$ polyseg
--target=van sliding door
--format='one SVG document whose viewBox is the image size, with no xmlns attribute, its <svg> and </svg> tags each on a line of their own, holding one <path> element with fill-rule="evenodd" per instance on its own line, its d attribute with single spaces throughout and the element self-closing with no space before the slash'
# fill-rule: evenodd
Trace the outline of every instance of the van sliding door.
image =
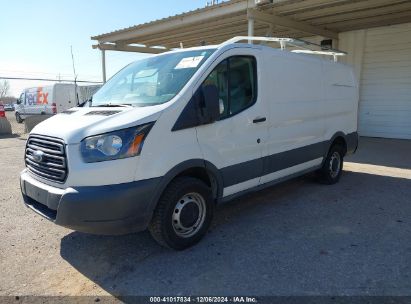
<svg viewBox="0 0 411 304">
<path fill-rule="evenodd" d="M 312 168 L 321 164 L 323 156 L 324 120 L 324 95 L 321 59 L 287 53 L 271 55 L 267 63 L 267 79 L 270 83 L 266 86 L 270 94 L 269 110 L 270 116 L 267 145 L 264 152 L 264 170 L 261 180 L 262 184 Z"/>
</svg>

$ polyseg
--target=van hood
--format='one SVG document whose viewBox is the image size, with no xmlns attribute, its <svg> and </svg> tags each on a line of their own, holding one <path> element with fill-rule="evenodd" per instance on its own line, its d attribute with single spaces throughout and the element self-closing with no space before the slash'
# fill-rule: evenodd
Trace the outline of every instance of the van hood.
<svg viewBox="0 0 411 304">
<path fill-rule="evenodd" d="M 68 144 L 75 144 L 79 143 L 86 137 L 100 134 L 136 126 L 157 120 L 165 107 L 164 105 L 157 105 L 146 107 L 104 107 L 72 108 L 43 121 L 34 128 L 30 133 L 56 137 L 62 139 Z"/>
</svg>

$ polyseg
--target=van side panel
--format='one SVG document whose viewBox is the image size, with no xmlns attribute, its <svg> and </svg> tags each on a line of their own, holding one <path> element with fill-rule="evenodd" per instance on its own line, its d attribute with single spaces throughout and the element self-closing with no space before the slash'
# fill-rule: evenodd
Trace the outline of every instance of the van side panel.
<svg viewBox="0 0 411 304">
<path fill-rule="evenodd" d="M 324 115 L 324 95 L 321 66 L 321 61 L 316 58 L 304 58 L 281 55 L 274 55 L 267 61 L 266 78 L 266 88 L 261 88 L 270 91 L 269 108 L 270 117 L 269 122 L 269 129 L 268 154 L 274 154 L 319 142 L 323 140 L 325 124 L 323 119 Z"/>
<path fill-rule="evenodd" d="M 46 86 L 48 87 L 43 87 L 42 91 L 43 97 L 43 103 L 41 112 L 45 114 L 53 114 L 52 110 L 52 106 L 51 106 L 54 101 L 54 95 L 55 93 L 54 86 Z"/>
<path fill-rule="evenodd" d="M 75 91 L 75 86 L 72 84 L 62 84 L 58 83 L 50 86 L 38 87 L 25 89 L 24 93 L 25 93 L 23 102 L 19 107 L 18 111 L 22 116 L 24 118 L 29 115 L 48 114 L 53 114 L 53 108 L 52 104 L 56 103 L 58 113 L 77 105 L 77 99 Z"/>
<path fill-rule="evenodd" d="M 288 53 L 279 51 L 275 53 L 267 52 L 265 85 L 262 89 L 270 92 L 268 101 L 269 105 L 269 120 L 268 131 L 269 137 L 265 147 L 264 156 L 264 171 L 260 183 L 265 183 L 278 178 L 317 166 L 321 163 L 323 158 L 325 126 L 324 113 L 324 102 L 325 96 L 321 64 L 321 60 L 317 58 Z"/>
<path fill-rule="evenodd" d="M 351 68 L 345 65 L 339 64 L 333 62 L 323 61 L 323 69 L 325 89 L 325 102 L 324 106 L 325 116 L 325 139 L 330 140 L 336 132 L 341 132 L 346 135 L 357 132 L 358 91 L 358 85 L 352 70 Z"/>
<path fill-rule="evenodd" d="M 39 87 L 29 88 L 24 90 L 24 99 L 18 110 L 19 113 L 25 115 L 20 115 L 24 118 L 31 115 L 50 114 L 49 109 L 49 103 L 50 105 L 53 98 L 53 86 L 45 86 L 43 87 Z"/>
</svg>

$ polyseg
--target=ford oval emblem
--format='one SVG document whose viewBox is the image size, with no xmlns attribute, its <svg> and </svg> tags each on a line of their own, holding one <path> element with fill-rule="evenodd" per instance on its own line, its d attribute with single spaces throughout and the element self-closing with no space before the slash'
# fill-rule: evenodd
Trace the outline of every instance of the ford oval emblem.
<svg viewBox="0 0 411 304">
<path fill-rule="evenodd" d="M 35 161 L 38 162 L 42 162 L 43 160 L 44 152 L 39 150 L 35 150 L 37 151 L 34 151 L 32 156 Z"/>
</svg>

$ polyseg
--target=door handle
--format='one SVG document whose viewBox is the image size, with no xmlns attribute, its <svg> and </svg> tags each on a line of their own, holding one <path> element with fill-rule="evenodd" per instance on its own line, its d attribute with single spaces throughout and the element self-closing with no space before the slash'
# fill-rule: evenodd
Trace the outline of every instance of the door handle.
<svg viewBox="0 0 411 304">
<path fill-rule="evenodd" d="M 266 117 L 262 117 L 260 118 L 255 118 L 253 121 L 253 123 L 258 123 L 266 121 Z"/>
</svg>

